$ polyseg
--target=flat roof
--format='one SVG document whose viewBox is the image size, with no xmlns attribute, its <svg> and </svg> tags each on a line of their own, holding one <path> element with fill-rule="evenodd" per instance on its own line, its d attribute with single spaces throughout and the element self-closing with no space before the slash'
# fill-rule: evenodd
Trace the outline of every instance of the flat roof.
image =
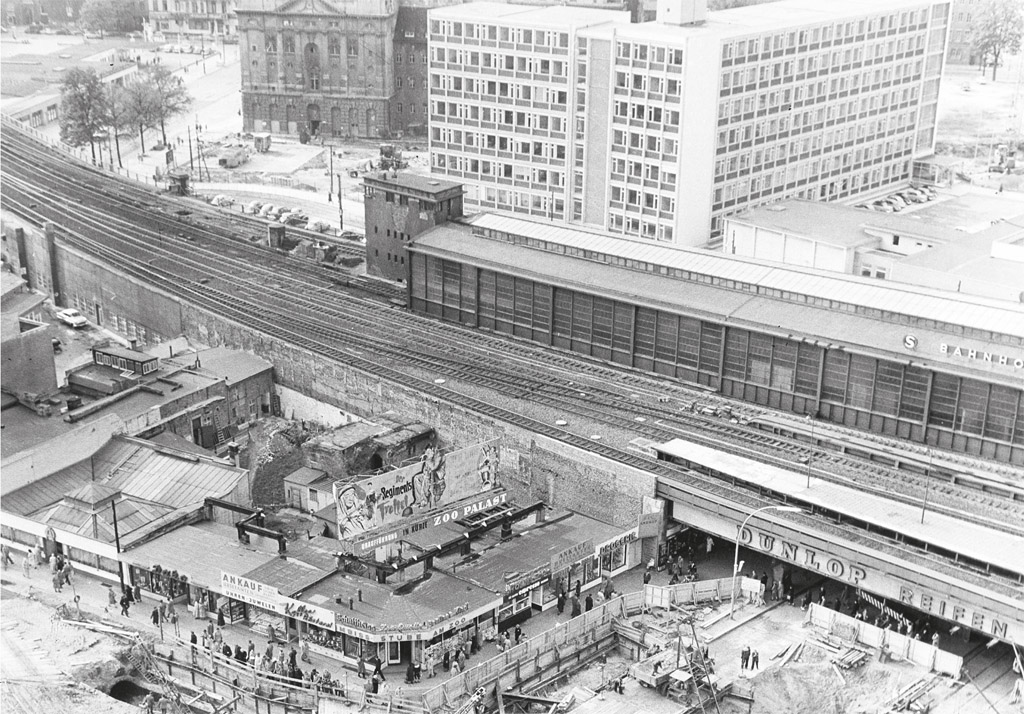
<svg viewBox="0 0 1024 714">
<path fill-rule="evenodd" d="M 192 367 L 198 357 L 200 367 L 195 370 L 184 370 L 217 380 L 224 379 L 229 387 L 245 380 L 273 370 L 273 363 L 248 352 L 221 347 L 216 347 L 192 353 L 182 354 L 164 361 L 182 367 Z"/>
<path fill-rule="evenodd" d="M 384 171 L 367 174 L 363 180 L 374 185 L 382 184 L 395 186 L 399 189 L 411 189 L 425 193 L 438 194 L 458 189 L 458 193 L 463 193 L 464 187 L 462 183 L 438 178 L 431 175 L 422 175 L 404 171 L 400 171 L 394 174 Z"/>
<path fill-rule="evenodd" d="M 878 320 L 844 311 L 693 282 L 645 272 L 630 272 L 627 279 L 621 268 L 600 262 L 543 251 L 474 235 L 463 227 L 448 224 L 418 237 L 411 247 L 413 251 L 482 267 L 625 302 L 788 337 L 810 335 L 813 341 L 840 345 L 876 356 L 887 352 L 900 361 L 907 361 L 906 353 L 886 349 L 884 345 L 901 345 L 908 326 Z M 948 341 L 946 332 L 922 326 L 913 326 L 914 333 L 923 340 Z M 942 371 L 977 376 L 969 367 L 943 363 Z M 985 372 L 985 380 L 1010 382 L 1014 377 Z M 1007 351 L 1004 344 L 990 350 L 996 354 Z M 795 284 L 785 289 L 800 291 Z"/>
<path fill-rule="evenodd" d="M 531 252 L 543 258 L 535 265 L 543 275 L 565 275 L 552 268 L 559 252 L 511 245 L 500 248 L 493 246 L 503 240 L 484 240 L 485 235 L 470 235 L 471 231 L 490 231 L 532 238 L 557 248 L 594 252 L 594 259 L 570 259 L 574 270 L 582 270 L 586 264 L 598 265 L 603 256 L 626 259 L 704 275 L 728 282 L 809 296 L 824 301 L 835 301 L 882 311 L 902 314 L 928 321 L 960 325 L 1000 334 L 1024 336 L 1024 305 L 1001 300 L 847 275 L 840 275 L 827 271 L 763 262 L 695 249 L 663 246 L 644 241 L 527 220 L 513 216 L 484 213 L 468 218 L 463 226 L 447 224 L 435 228 L 416 238 L 410 248 L 450 246 L 457 251 L 466 250 L 470 255 L 512 253 L 527 261 Z M 675 283 L 677 292 L 693 293 L 699 285 L 671 277 L 662 289 Z M 645 272 L 631 270 L 629 282 L 639 281 Z M 622 271 L 616 268 L 614 282 L 622 282 Z M 718 290 L 722 297 L 736 291 Z M 514 260 L 508 266 L 520 266 Z"/>
<path fill-rule="evenodd" d="M 314 483 L 327 476 L 325 471 L 306 466 L 302 466 L 284 477 L 284 482 L 301 485 L 309 485 Z"/>
<path fill-rule="evenodd" d="M 210 521 L 205 521 L 197 524 L 182 526 L 144 544 L 132 547 L 121 554 L 125 562 L 148 568 L 158 563 L 164 570 L 177 570 L 180 574 L 187 575 L 191 584 L 220 592 L 221 571 L 236 575 L 249 572 L 266 563 L 276 560 L 277 556 L 246 545 L 239 541 L 237 531 L 234 527 Z M 207 554 L 212 557 L 198 557 L 199 554 Z"/>
<path fill-rule="evenodd" d="M 286 554 L 280 554 L 275 558 L 268 561 L 245 573 L 233 573 L 275 588 L 284 596 L 289 597 L 327 576 L 334 568 L 325 571 L 300 559 L 290 557 Z"/>
<path fill-rule="evenodd" d="M 723 452 L 683 439 L 677 438 L 661 444 L 658 448 L 727 473 L 735 478 L 856 519 L 940 548 L 1016 573 L 1024 573 L 1024 550 L 1021 546 L 1021 532 L 1011 533 L 929 510 L 922 524 L 922 506 L 879 496 L 854 487 L 812 478 L 808 487 L 806 474 L 801 470 L 784 469 L 740 456 Z"/>
<path fill-rule="evenodd" d="M 91 347 L 91 352 L 99 352 L 140 362 L 150 362 L 159 358 L 149 353 L 130 349 L 114 343 L 104 345 L 98 344 Z"/>
<path fill-rule="evenodd" d="M 565 31 L 575 27 L 616 21 L 629 23 L 629 13 L 624 11 L 576 6 L 551 6 L 521 5 L 491 2 L 475 2 L 433 9 L 428 16 L 432 19 L 447 19 L 484 22 L 488 21 L 497 22 L 503 25 L 518 25 L 531 28 L 560 30 Z"/>
<path fill-rule="evenodd" d="M 779 203 L 748 209 L 724 219 L 728 222 L 738 222 L 803 236 L 816 242 L 848 248 L 876 244 L 878 239 L 865 233 L 864 228 L 867 210 L 803 200 L 786 200 Z"/>
</svg>

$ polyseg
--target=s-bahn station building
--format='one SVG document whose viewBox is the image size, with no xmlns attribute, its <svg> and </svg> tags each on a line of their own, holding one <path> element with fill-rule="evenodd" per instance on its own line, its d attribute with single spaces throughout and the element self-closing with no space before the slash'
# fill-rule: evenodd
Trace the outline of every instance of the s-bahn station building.
<svg viewBox="0 0 1024 714">
<path fill-rule="evenodd" d="M 450 321 L 484 328 L 677 379 L 731 397 L 871 432 L 1015 465 L 1024 464 L 1024 306 L 1018 303 L 719 255 L 691 249 L 676 249 L 507 216 L 480 213 L 461 224 L 445 224 L 418 237 L 410 247 L 408 280 L 411 309 Z"/>
</svg>

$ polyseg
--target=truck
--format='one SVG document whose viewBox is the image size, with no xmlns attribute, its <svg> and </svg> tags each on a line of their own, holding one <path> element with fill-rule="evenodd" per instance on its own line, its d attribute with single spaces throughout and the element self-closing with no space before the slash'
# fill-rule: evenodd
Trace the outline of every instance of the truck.
<svg viewBox="0 0 1024 714">
<path fill-rule="evenodd" d="M 219 166 L 226 168 L 235 168 L 245 163 L 248 159 L 248 153 L 246 149 L 242 147 L 235 147 L 227 150 L 219 157 L 218 162 Z"/>
<path fill-rule="evenodd" d="M 255 133 L 253 136 L 255 151 L 259 153 L 265 153 L 269 151 L 272 141 L 270 133 L 263 132 L 265 133 Z"/>
<path fill-rule="evenodd" d="M 409 163 L 403 159 L 402 150 L 396 147 L 392 144 L 381 144 L 379 148 L 379 168 L 384 171 L 406 168 Z"/>
</svg>

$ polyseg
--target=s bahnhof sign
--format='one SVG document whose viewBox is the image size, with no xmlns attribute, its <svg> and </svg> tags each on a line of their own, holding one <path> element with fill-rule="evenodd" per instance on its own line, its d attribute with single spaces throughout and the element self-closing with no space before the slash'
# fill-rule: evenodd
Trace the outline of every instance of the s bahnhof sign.
<svg viewBox="0 0 1024 714">
<path fill-rule="evenodd" d="M 954 341 L 946 336 L 931 334 L 908 333 L 902 337 L 902 346 L 904 351 L 916 353 L 925 357 L 932 357 L 939 361 L 1004 374 L 1008 372 L 1017 374 L 1024 370 L 1024 353 L 1010 349 L 1006 346 L 965 341 L 959 338 Z"/>
<path fill-rule="evenodd" d="M 762 552 L 782 561 L 851 585 L 880 597 L 971 628 L 1003 641 L 1024 641 L 1024 612 L 1017 601 L 1001 593 L 970 582 L 959 582 L 929 568 L 862 544 L 811 530 L 803 532 L 790 524 L 777 521 L 767 511 L 761 525 L 749 525 L 739 532 L 740 545 Z M 733 518 L 726 515 L 733 509 L 720 504 L 712 504 L 705 495 L 689 494 L 687 503 L 674 498 L 673 518 L 730 541 L 736 540 L 739 523 L 750 513 L 735 509 Z"/>
</svg>

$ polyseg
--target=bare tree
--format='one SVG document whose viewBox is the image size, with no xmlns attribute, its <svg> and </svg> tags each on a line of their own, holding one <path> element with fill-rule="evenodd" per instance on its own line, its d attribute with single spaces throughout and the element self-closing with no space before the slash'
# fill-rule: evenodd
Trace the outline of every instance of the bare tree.
<svg viewBox="0 0 1024 714">
<path fill-rule="evenodd" d="M 123 168 L 119 139 L 120 132 L 133 126 L 133 118 L 130 112 L 128 90 L 123 85 L 111 83 L 107 86 L 106 97 L 106 117 L 108 121 L 111 133 L 113 133 L 119 168 Z"/>
<path fill-rule="evenodd" d="M 77 147 L 90 145 L 93 161 L 96 161 L 95 138 L 108 124 L 105 112 L 104 89 L 101 81 L 94 69 L 72 68 L 65 73 L 61 86 L 60 138 L 64 143 Z"/>
<path fill-rule="evenodd" d="M 155 128 L 159 122 L 157 109 L 159 98 L 151 84 L 144 81 L 138 81 L 128 84 L 124 91 L 125 124 L 138 128 L 141 153 L 145 153 L 146 149 L 144 134 L 145 130 Z"/>
</svg>

